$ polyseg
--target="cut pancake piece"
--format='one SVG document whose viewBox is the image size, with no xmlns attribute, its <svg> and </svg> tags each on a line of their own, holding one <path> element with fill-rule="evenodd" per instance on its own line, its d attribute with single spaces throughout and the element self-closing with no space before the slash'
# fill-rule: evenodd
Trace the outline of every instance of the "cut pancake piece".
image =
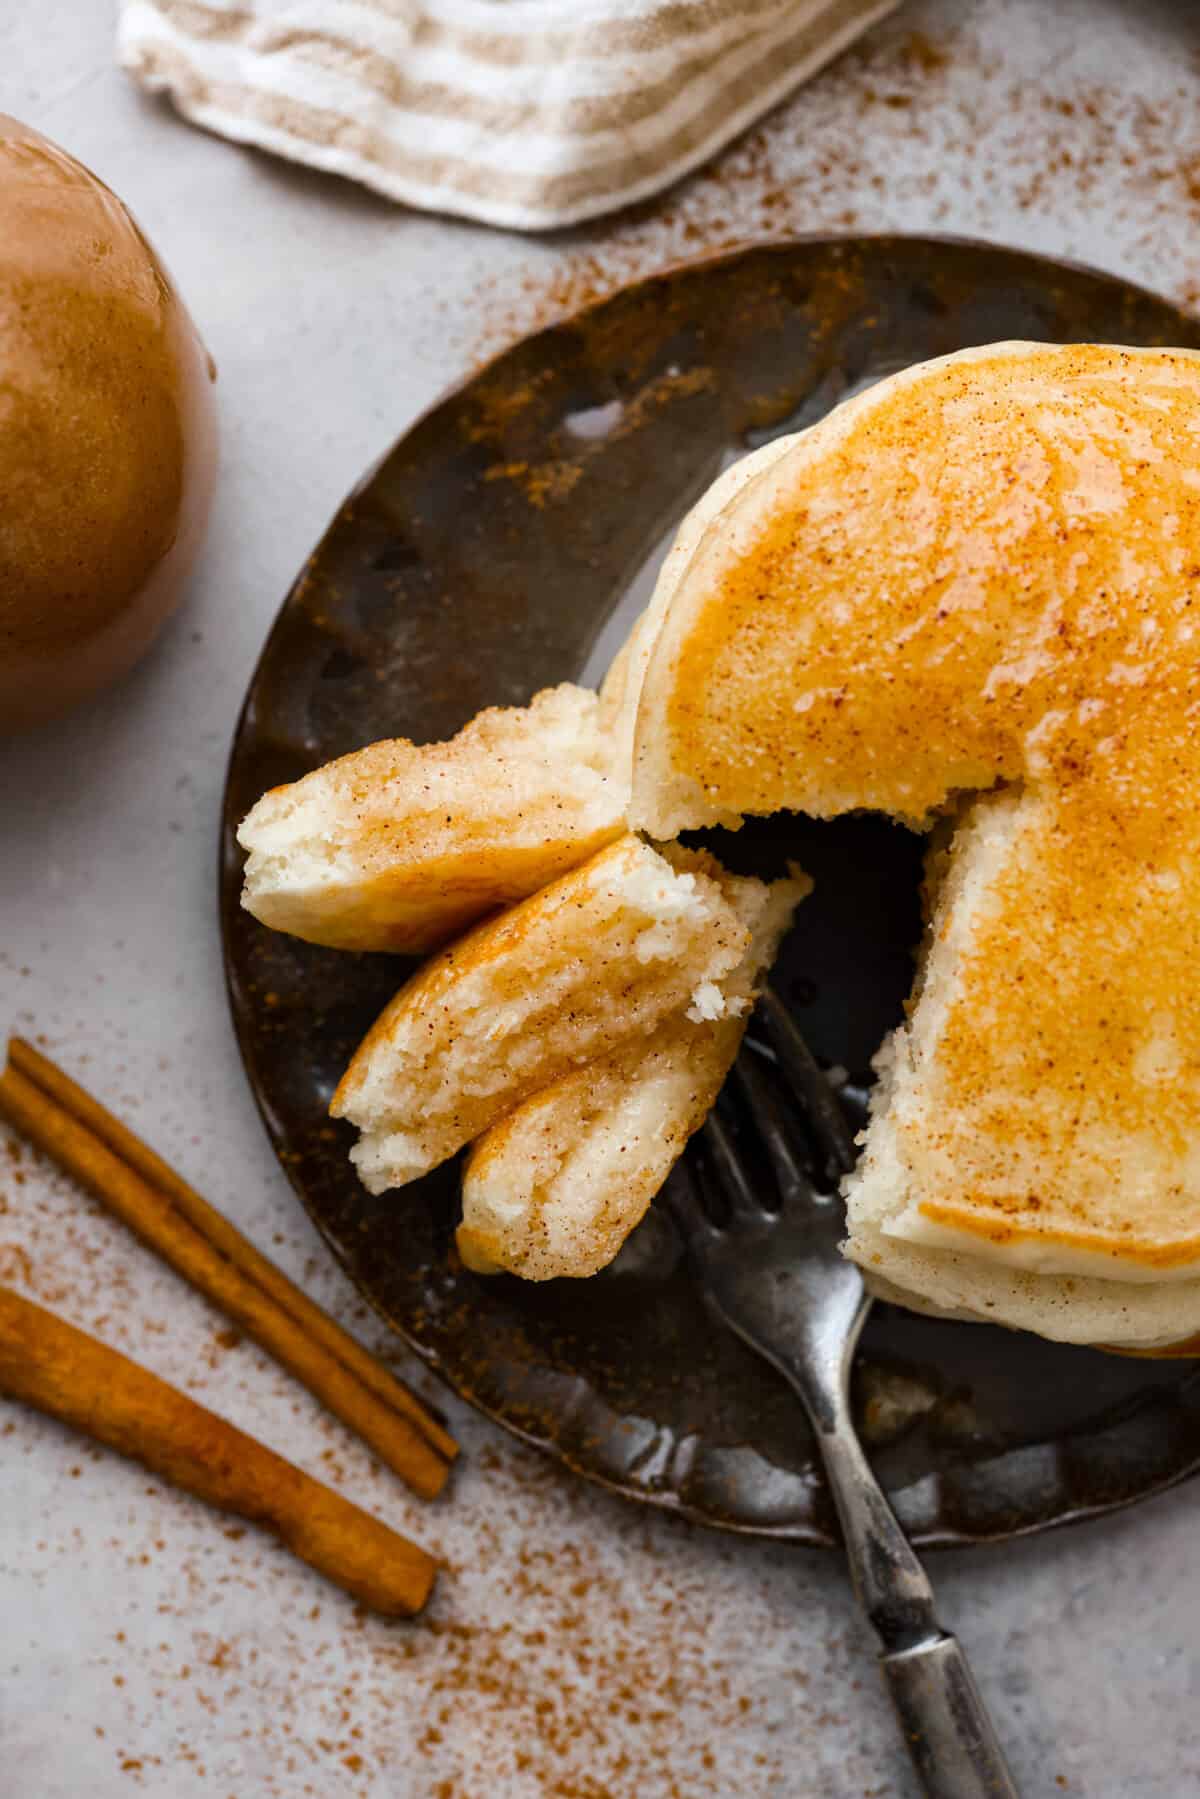
<svg viewBox="0 0 1200 1799">
<path fill-rule="evenodd" d="M 722 884 L 752 939 L 739 963 L 718 983 L 726 1015 L 709 1021 L 678 1011 L 648 1038 L 632 1040 L 536 1093 L 480 1138 L 471 1152 L 463 1182 L 463 1220 L 456 1237 L 464 1263 L 478 1272 L 509 1271 L 528 1279 L 590 1276 L 609 1263 L 640 1219 L 714 1101 L 740 1047 L 759 980 L 774 959 L 796 906 L 812 885 L 795 869 L 791 878 L 768 885 L 756 880 L 727 877 Z"/>
<path fill-rule="evenodd" d="M 1200 1062 L 1193 1034 L 1193 947 L 1160 944 L 1162 889 L 1140 856 L 1110 845 L 1103 885 L 1081 891 L 1069 868 L 1055 870 L 1047 839 L 1062 830 L 1074 804 L 1099 809 L 1101 799 L 1073 789 L 1069 804 L 1033 790 L 992 795 L 973 804 L 946 851 L 911 1019 L 891 1039 L 876 1109 L 886 1109 L 890 1172 L 884 1173 L 870 1143 L 849 1189 L 851 1230 L 860 1209 L 879 1210 L 883 1234 L 931 1248 L 958 1250 L 1034 1272 L 1089 1275 L 1145 1282 L 1195 1279 L 1200 1270 L 1200 1142 L 1193 1118 L 1181 1125 L 1162 1093 L 1181 1078 L 1200 1085 Z M 1103 954 L 1090 966 L 1085 958 L 1098 909 L 1106 914 Z M 1197 870 L 1172 881 L 1172 895 L 1186 885 L 1193 911 L 1200 907 Z"/>
<path fill-rule="evenodd" d="M 909 1021 L 885 1045 L 860 1165 L 846 1183 L 849 1255 L 862 1266 L 874 1291 L 938 1313 L 989 1319 L 1072 1341 L 1151 1349 L 1175 1342 L 1200 1328 L 1197 1224 L 1200 1153 L 1195 1121 L 1164 1114 L 1162 1088 L 1177 1079 L 1193 947 L 1157 944 L 1161 890 L 1139 857 L 1112 846 L 1104 887 L 1088 892 L 1063 869 L 1057 889 L 1047 892 L 1045 833 L 1063 828 L 1062 806 L 1039 792 L 1011 790 L 973 802 L 948 845 L 939 848 L 930 927 Z M 1095 906 L 1111 911 L 1104 954 L 1090 965 L 1085 948 Z M 1038 970 L 1036 990 L 1025 993 L 1032 966 Z"/>
<path fill-rule="evenodd" d="M 243 822 L 237 837 L 248 853 L 242 904 L 266 925 L 316 943 L 343 949 L 418 953 L 436 946 L 487 913 L 537 891 L 621 834 L 627 800 L 627 757 L 619 768 L 612 733 L 601 728 L 596 694 L 567 683 L 539 693 L 527 707 L 483 711 L 448 742 L 420 747 L 400 738 L 370 745 L 264 795 Z"/>
<path fill-rule="evenodd" d="M 1096 1341 L 1137 1346 L 1158 1339 L 1151 1288 L 1200 1299 L 1200 677 L 1194 611 L 1200 576 L 1200 357 L 1188 351 L 1018 344 L 983 347 L 911 369 L 871 388 L 807 432 L 726 507 L 687 567 L 651 650 L 638 702 L 631 823 L 661 834 L 788 808 L 820 817 L 874 809 L 922 827 L 961 795 L 986 794 L 952 845 L 915 1012 L 893 1047 L 893 1076 L 877 1099 L 863 1173 L 849 1183 L 853 1254 L 882 1279 L 911 1292 L 936 1279 L 939 1305 L 979 1312 L 949 1294 L 947 1268 L 956 1263 L 999 1296 L 988 1316 L 1028 1324 L 1027 1294 L 1109 1291 L 1111 1324 Z M 1182 1310 L 1181 1337 L 1200 1329 L 1200 1310 Z"/>
<path fill-rule="evenodd" d="M 1173 1343 L 1200 1329 L 1200 1284 L 1195 1261 L 1196 1204 L 1195 1141 L 1160 1114 L 1160 1079 L 1174 1072 L 1165 1048 L 1173 1039 L 1155 980 L 1145 979 L 1136 940 L 1156 896 L 1143 868 L 1113 859 L 1103 904 L 1117 899 L 1106 959 L 1081 967 L 1073 938 L 1087 917 L 1088 898 L 1078 892 L 1022 913 L 1012 895 L 1035 884 L 1048 820 L 1060 817 L 1041 795 L 1012 791 L 974 801 L 947 847 L 939 847 L 930 927 L 910 1018 L 884 1047 L 860 1164 L 846 1182 L 848 1251 L 877 1295 L 944 1316 L 991 1320 L 1068 1341 L 1147 1349 Z M 1023 992 L 1030 962 L 1041 970 L 1034 996 Z M 1163 971 L 1175 989 L 1186 969 Z"/>
<path fill-rule="evenodd" d="M 397 994 L 359 1048 L 333 1099 L 331 1114 L 349 1119 L 363 1133 L 352 1155 L 364 1184 L 375 1193 L 406 1183 L 438 1164 L 537 1090 L 632 1037 L 645 1039 L 668 1016 L 694 1003 L 716 1017 L 726 1010 L 718 985 L 743 956 L 750 938 L 723 886 L 727 878 L 712 857 L 671 847 L 660 853 L 629 833 L 559 880 L 470 933 L 427 963 Z"/>
</svg>

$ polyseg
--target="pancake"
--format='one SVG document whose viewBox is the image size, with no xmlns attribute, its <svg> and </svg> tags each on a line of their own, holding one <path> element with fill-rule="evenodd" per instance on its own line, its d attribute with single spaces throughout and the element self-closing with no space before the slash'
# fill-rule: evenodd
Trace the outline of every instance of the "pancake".
<svg viewBox="0 0 1200 1799">
<path fill-rule="evenodd" d="M 768 887 L 758 880 L 726 877 L 721 885 L 752 939 L 740 962 L 719 982 L 725 1016 L 706 1020 L 678 1011 L 647 1038 L 633 1039 L 542 1089 L 484 1134 L 472 1148 L 462 1184 L 463 1219 L 456 1238 L 464 1262 L 477 1272 L 509 1271 L 530 1280 L 591 1276 L 610 1262 L 658 1192 L 690 1136 L 705 1119 L 740 1048 L 759 979 L 772 962 L 795 908 L 812 884 L 798 872 Z"/>
<path fill-rule="evenodd" d="M 601 728 L 597 695 L 566 683 L 538 694 L 527 707 L 490 709 L 479 714 L 449 742 L 421 747 L 402 739 L 374 743 L 265 794 L 242 823 L 237 839 L 248 852 L 242 904 L 271 928 L 332 948 L 417 953 L 437 946 L 485 914 L 534 892 L 587 858 L 624 831 L 628 754 L 618 771 L 612 731 Z"/>
<path fill-rule="evenodd" d="M 708 488 L 684 518 L 660 570 L 650 602 L 634 624 L 624 645 L 614 660 L 602 686 L 599 701 L 601 729 L 615 738 L 614 746 L 621 778 L 630 781 L 634 738 L 641 689 L 654 645 L 690 563 L 710 530 L 719 529 L 720 518 L 741 491 L 776 460 L 791 440 L 783 439 L 769 443 L 731 465 Z"/>
<path fill-rule="evenodd" d="M 690 1006 L 702 1016 L 721 1017 L 727 1008 L 719 984 L 741 959 L 751 936 L 723 888 L 723 872 L 712 857 L 668 847 L 662 854 L 629 833 L 570 873 L 471 932 L 426 963 L 396 995 L 359 1048 L 334 1096 L 330 1113 L 358 1125 L 362 1136 L 351 1154 L 364 1184 L 374 1193 L 404 1184 L 440 1163 L 536 1091 L 630 1039 L 644 1041 L 667 1018 Z"/>
<path fill-rule="evenodd" d="M 788 808 L 825 818 L 864 808 L 922 827 L 952 807 L 954 815 L 909 1021 L 889 1046 L 860 1170 L 847 1186 L 851 1254 L 883 1288 L 917 1302 L 1087 1341 L 1148 1348 L 1193 1334 L 1200 1325 L 1200 829 L 1194 797 L 1200 772 L 1200 358 L 1182 351 L 1016 344 L 983 347 L 906 371 L 865 392 L 802 435 L 740 491 L 692 556 L 650 650 L 638 695 L 630 823 L 658 835 Z"/>
</svg>

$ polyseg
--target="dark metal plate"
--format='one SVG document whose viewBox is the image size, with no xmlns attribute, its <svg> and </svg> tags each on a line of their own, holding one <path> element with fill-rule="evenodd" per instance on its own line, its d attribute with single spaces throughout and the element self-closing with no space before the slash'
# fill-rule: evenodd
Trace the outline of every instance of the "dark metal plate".
<svg viewBox="0 0 1200 1799">
<path fill-rule="evenodd" d="M 327 1100 L 357 1041 L 407 971 L 398 960 L 325 952 L 267 932 L 240 910 L 235 824 L 264 789 L 377 737 L 444 738 L 484 705 L 515 702 L 602 661 L 614 609 L 640 590 L 664 536 L 730 455 L 818 416 L 859 382 L 957 347 L 1011 337 L 1200 345 L 1200 326 L 1164 302 L 1103 275 L 1019 253 L 961 242 L 869 237 L 766 245 L 665 273 L 516 345 L 418 422 L 340 510 L 283 606 L 259 663 L 234 743 L 225 802 L 221 907 L 232 1012 L 246 1067 L 274 1145 L 295 1188 L 351 1279 L 422 1357 L 474 1404 L 594 1480 L 717 1526 L 825 1543 L 833 1538 L 830 1508 L 799 1407 L 770 1370 L 710 1323 L 685 1274 L 668 1218 L 655 1208 L 611 1270 L 591 1281 L 533 1285 L 472 1277 L 452 1257 L 458 1170 L 448 1166 L 401 1193 L 375 1200 L 360 1189 L 345 1158 L 351 1133 L 326 1119 Z M 902 1521 L 921 1545 L 989 1540 L 1112 1509 L 1177 1481 L 1200 1465 L 1200 1374 L 1193 1364 L 1125 1360 L 994 1329 L 936 1322 L 880 1306 L 867 1327 L 857 1380 L 863 1430 Z M 816 1053 L 862 1077 L 910 982 L 920 841 L 880 819 L 819 825 L 785 816 L 749 828 L 725 846 L 736 866 L 774 873 L 793 854 L 818 878 L 778 976 Z"/>
</svg>

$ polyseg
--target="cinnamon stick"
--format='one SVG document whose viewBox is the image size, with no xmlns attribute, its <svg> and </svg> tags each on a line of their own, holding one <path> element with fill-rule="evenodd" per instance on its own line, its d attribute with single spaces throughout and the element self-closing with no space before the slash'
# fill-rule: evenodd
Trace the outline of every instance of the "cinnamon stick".
<svg viewBox="0 0 1200 1799">
<path fill-rule="evenodd" d="M 12 1037 L 8 1047 L 8 1063 L 102 1141 L 148 1183 L 164 1194 L 186 1219 L 215 1248 L 259 1286 L 381 1400 L 408 1418 L 448 1462 L 456 1459 L 459 1446 L 412 1391 L 338 1325 L 230 1222 L 198 1193 L 149 1146 L 48 1058 L 21 1037 Z"/>
<path fill-rule="evenodd" d="M 0 1287 L 0 1393 L 34 1407 L 139 1462 L 172 1485 L 274 1533 L 291 1552 L 373 1610 L 390 1617 L 413 1615 L 427 1603 L 438 1566 L 426 1552 L 137 1364 L 40 1307 Z"/>
<path fill-rule="evenodd" d="M 183 1216 L 170 1199 L 53 1098 L 11 1064 L 0 1075 L 0 1113 L 91 1192 L 169 1264 L 303 1384 L 370 1447 L 375 1454 L 419 1495 L 432 1499 L 443 1489 L 450 1465 L 408 1418 L 382 1401 L 256 1283 L 222 1253 Z"/>
</svg>

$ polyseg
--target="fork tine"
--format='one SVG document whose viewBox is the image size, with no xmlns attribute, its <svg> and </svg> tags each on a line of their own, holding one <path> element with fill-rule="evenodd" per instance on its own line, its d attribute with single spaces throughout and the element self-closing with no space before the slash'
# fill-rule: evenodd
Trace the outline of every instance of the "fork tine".
<svg viewBox="0 0 1200 1799">
<path fill-rule="evenodd" d="M 697 1194 L 694 1179 L 690 1177 L 683 1164 L 679 1163 L 670 1171 L 660 1196 L 677 1227 L 685 1245 L 691 1248 L 702 1249 L 713 1246 L 722 1235 L 707 1214 Z"/>
<path fill-rule="evenodd" d="M 797 1028 L 787 1007 L 772 986 L 767 984 L 758 1000 L 758 1011 L 787 1080 L 805 1104 L 813 1128 L 819 1138 L 833 1174 L 837 1176 L 850 1172 L 856 1164 L 853 1143 L 838 1101 Z"/>
<path fill-rule="evenodd" d="M 756 1195 L 732 1136 L 714 1109 L 704 1123 L 701 1134 L 712 1161 L 723 1192 L 734 1215 L 747 1219 L 761 1216 L 766 1209 Z"/>
<path fill-rule="evenodd" d="M 784 1203 L 803 1198 L 806 1203 L 821 1196 L 814 1194 L 812 1180 L 793 1148 L 784 1114 L 772 1085 L 761 1068 L 756 1054 L 748 1049 L 734 1062 L 733 1078 L 747 1111 L 768 1154 Z"/>
</svg>

